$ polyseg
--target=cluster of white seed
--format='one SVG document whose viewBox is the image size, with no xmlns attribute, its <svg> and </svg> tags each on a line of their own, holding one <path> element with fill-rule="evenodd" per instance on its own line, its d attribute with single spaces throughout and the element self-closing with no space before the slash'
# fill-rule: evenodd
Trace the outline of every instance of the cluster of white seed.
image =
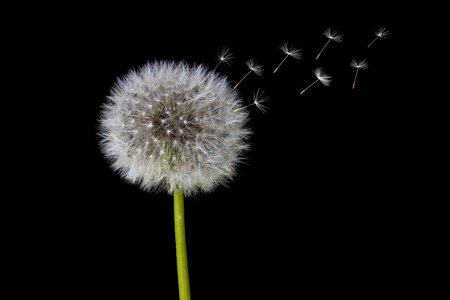
<svg viewBox="0 0 450 300">
<path fill-rule="evenodd" d="M 179 188 L 187 195 L 202 191 L 209 191 L 219 184 L 223 184 L 234 175 L 236 166 L 242 159 L 242 155 L 248 147 L 247 138 L 250 132 L 246 125 L 248 116 L 245 109 L 238 109 L 243 106 L 239 97 L 226 79 L 200 65 L 192 67 L 185 63 L 163 62 L 154 62 L 146 65 L 137 71 L 132 71 L 124 78 L 118 81 L 102 111 L 100 122 L 101 126 L 101 145 L 104 155 L 110 160 L 112 167 L 120 173 L 123 178 L 138 185 L 144 190 L 161 189 L 170 193 Z"/>
</svg>

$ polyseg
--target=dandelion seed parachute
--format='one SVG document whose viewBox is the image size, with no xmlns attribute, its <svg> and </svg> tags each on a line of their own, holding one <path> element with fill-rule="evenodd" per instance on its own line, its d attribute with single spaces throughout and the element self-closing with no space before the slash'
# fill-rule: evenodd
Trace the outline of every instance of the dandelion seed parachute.
<svg viewBox="0 0 450 300">
<path fill-rule="evenodd" d="M 342 42 L 343 38 L 343 35 L 339 35 L 338 32 L 338 31 L 331 29 L 333 28 L 327 28 L 323 33 L 327 38 L 333 40 L 337 42 Z"/>
<path fill-rule="evenodd" d="M 368 68 L 368 64 L 366 61 L 366 60 L 359 61 L 355 59 L 353 59 L 350 64 L 350 66 L 356 68 L 356 71 L 354 79 L 352 86 L 352 89 L 355 89 L 356 85 L 356 81 L 359 70 L 360 69 L 366 69 Z"/>
<path fill-rule="evenodd" d="M 369 44 L 367 48 L 370 48 L 373 43 L 378 39 L 384 39 L 388 37 L 390 33 L 385 27 L 381 27 L 376 31 L 375 32 L 375 37 Z"/>
<path fill-rule="evenodd" d="M 313 70 L 313 72 L 315 75 L 317 79 L 312 83 L 300 92 L 300 96 L 301 95 L 305 92 L 312 86 L 316 83 L 320 81 L 323 85 L 328 86 L 330 85 L 331 81 L 331 76 L 326 74 L 323 70 L 322 68 L 317 68 Z"/>
<path fill-rule="evenodd" d="M 251 59 L 247 61 L 246 64 L 250 71 L 255 73 L 257 76 L 261 76 L 263 72 L 263 66 L 258 64 L 252 59 Z"/>
<path fill-rule="evenodd" d="M 350 66 L 351 66 L 357 69 L 367 69 L 368 67 L 368 63 L 364 60 L 359 61 L 355 59 L 353 59 L 350 64 Z"/>
<path fill-rule="evenodd" d="M 224 47 L 218 53 L 217 58 L 218 62 L 214 68 L 213 71 L 214 71 L 218 68 L 220 64 L 230 65 L 233 58 L 233 55 L 228 48 Z"/>
<path fill-rule="evenodd" d="M 285 54 L 285 57 L 283 59 L 274 70 L 273 73 L 276 73 L 280 67 L 285 61 L 289 56 L 297 60 L 301 59 L 302 56 L 301 51 L 302 50 L 291 47 L 286 43 L 282 45 L 278 48 Z"/>
<path fill-rule="evenodd" d="M 328 40 L 316 57 L 316 60 L 318 60 L 322 53 L 329 43 L 330 41 L 341 42 L 343 41 L 343 35 L 339 35 L 338 33 L 339 32 L 334 30 L 331 28 L 327 28 L 323 33 L 328 39 Z"/>
<path fill-rule="evenodd" d="M 248 147 L 247 138 L 250 132 L 246 125 L 248 117 L 246 110 L 234 111 L 243 104 L 236 91 L 232 89 L 227 80 L 216 73 L 210 72 L 202 65 L 191 67 L 187 63 L 163 62 L 148 63 L 137 71 L 132 71 L 123 78 L 118 81 L 102 110 L 100 121 L 101 148 L 103 153 L 109 160 L 113 169 L 119 172 L 124 179 L 139 186 L 145 190 L 164 190 L 171 194 L 177 189 L 182 189 L 187 196 L 200 191 L 210 191 L 218 185 L 225 183 L 234 176 L 237 164 L 243 159 L 243 155 Z"/>
<path fill-rule="evenodd" d="M 331 76 L 326 74 L 323 70 L 322 68 L 316 68 L 313 72 L 318 80 L 324 85 L 327 86 L 329 86 L 331 82 Z"/>
<path fill-rule="evenodd" d="M 267 102 L 270 98 L 268 96 L 264 96 L 264 92 L 262 90 L 262 92 L 258 89 L 257 91 L 253 93 L 253 101 L 252 103 L 242 107 L 235 109 L 236 112 L 251 106 L 255 105 L 257 109 L 263 113 L 265 113 L 266 112 L 268 108 L 263 103 Z"/>
<path fill-rule="evenodd" d="M 234 87 L 235 90 L 240 84 L 249 74 L 253 72 L 254 73 L 258 76 L 261 76 L 264 70 L 262 65 L 258 65 L 253 59 L 251 59 L 247 61 L 246 64 L 249 70 L 242 78 Z"/>
</svg>

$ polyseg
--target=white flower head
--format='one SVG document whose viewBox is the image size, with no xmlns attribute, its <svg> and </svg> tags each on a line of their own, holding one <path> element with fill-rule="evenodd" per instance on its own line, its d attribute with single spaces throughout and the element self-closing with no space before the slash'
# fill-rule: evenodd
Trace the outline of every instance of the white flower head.
<svg viewBox="0 0 450 300">
<path fill-rule="evenodd" d="M 325 74 L 322 68 L 316 68 L 313 72 L 318 80 L 324 85 L 327 86 L 329 86 L 331 82 L 331 78 L 333 78 L 329 75 Z"/>
<path fill-rule="evenodd" d="M 375 33 L 378 38 L 384 39 L 388 37 L 390 33 L 387 29 L 388 28 L 382 27 L 380 27 Z"/>
<path fill-rule="evenodd" d="M 233 53 L 231 53 L 229 49 L 226 47 L 224 47 L 217 53 L 219 62 L 223 63 L 227 65 L 229 65 L 234 57 L 233 58 Z"/>
<path fill-rule="evenodd" d="M 282 45 L 278 48 L 282 51 L 287 55 L 292 57 L 293 58 L 297 60 L 301 59 L 302 56 L 301 51 L 300 49 L 297 49 L 290 46 L 286 43 Z"/>
<path fill-rule="evenodd" d="M 342 42 L 343 40 L 343 35 L 339 35 L 338 32 L 339 31 L 334 30 L 331 28 L 327 28 L 323 33 L 326 37 L 336 42 Z"/>
<path fill-rule="evenodd" d="M 242 104 L 237 92 L 232 89 L 227 80 L 216 73 L 210 72 L 202 65 L 191 67 L 185 63 L 163 62 L 147 63 L 137 71 L 132 71 L 117 82 L 102 110 L 100 122 L 101 149 L 106 158 L 110 161 L 112 168 L 128 181 L 139 185 L 142 189 L 150 191 L 155 189 L 164 190 L 172 194 L 175 189 L 181 189 L 188 195 L 201 191 L 210 191 L 218 185 L 225 183 L 234 176 L 236 167 L 248 147 L 247 138 L 250 132 L 246 125 L 248 116 L 245 110 L 237 112 L 234 109 Z"/>
<path fill-rule="evenodd" d="M 246 64 L 249 69 L 256 74 L 256 75 L 261 76 L 263 72 L 263 67 L 262 65 L 258 65 L 253 59 L 251 59 L 247 61 Z"/>
<path fill-rule="evenodd" d="M 367 69 L 368 67 L 368 62 L 367 64 L 366 60 L 361 60 L 359 61 L 355 59 L 353 59 L 350 64 L 350 66 L 358 69 Z"/>
</svg>

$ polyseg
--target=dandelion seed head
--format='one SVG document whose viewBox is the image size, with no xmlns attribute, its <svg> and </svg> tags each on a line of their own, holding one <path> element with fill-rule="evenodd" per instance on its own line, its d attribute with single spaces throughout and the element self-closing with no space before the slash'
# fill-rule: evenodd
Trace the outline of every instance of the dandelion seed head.
<svg viewBox="0 0 450 300">
<path fill-rule="evenodd" d="M 102 110 L 100 118 L 100 143 L 103 154 L 110 162 L 113 169 L 129 182 L 139 185 L 144 190 L 163 190 L 171 193 L 178 188 L 183 189 L 186 195 L 194 194 L 201 191 L 210 191 L 218 185 L 225 183 L 235 175 L 236 166 L 243 159 L 243 155 L 248 148 L 247 139 L 250 132 L 246 125 L 248 114 L 244 111 L 235 112 L 234 108 L 243 105 L 236 91 L 231 88 L 226 78 L 209 71 L 202 65 L 191 67 L 185 63 L 163 62 L 150 63 L 118 80 Z"/>
<path fill-rule="evenodd" d="M 324 85 L 327 86 L 329 86 L 331 82 L 331 78 L 333 78 L 329 75 L 325 74 L 322 68 L 316 68 L 313 72 L 318 80 Z"/>
<path fill-rule="evenodd" d="M 350 66 L 358 69 L 367 69 L 368 67 L 368 62 L 367 64 L 366 60 L 361 60 L 359 61 L 355 59 L 353 59 L 350 64 Z"/>
<path fill-rule="evenodd" d="M 286 43 L 282 45 L 278 48 L 282 51 L 287 55 L 288 55 L 298 60 L 301 59 L 302 55 L 301 53 L 301 49 L 298 49 L 291 47 Z"/>
<path fill-rule="evenodd" d="M 262 65 L 258 65 L 253 59 L 251 59 L 247 61 L 246 64 L 249 69 L 256 74 L 256 75 L 261 76 L 263 72 L 263 67 Z"/>
<path fill-rule="evenodd" d="M 327 28 L 323 33 L 326 37 L 334 41 L 338 42 L 342 42 L 343 40 L 343 35 L 339 35 L 338 32 L 339 31 L 334 30 L 331 28 Z"/>
</svg>

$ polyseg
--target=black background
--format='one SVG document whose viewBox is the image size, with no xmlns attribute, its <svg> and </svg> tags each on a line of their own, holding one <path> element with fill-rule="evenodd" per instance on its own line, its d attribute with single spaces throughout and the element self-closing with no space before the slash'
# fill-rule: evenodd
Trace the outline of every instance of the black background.
<svg viewBox="0 0 450 300">
<path fill-rule="evenodd" d="M 57 42 L 50 53 L 57 63 L 50 68 L 63 74 L 60 89 L 66 92 L 56 105 L 66 112 L 53 118 L 60 124 L 52 135 L 58 145 L 47 158 L 56 174 L 39 186 L 48 200 L 26 206 L 29 212 L 38 212 L 36 226 L 29 231 L 30 245 L 46 254 L 30 258 L 29 263 L 51 274 L 48 284 L 59 288 L 40 285 L 36 288 L 63 295 L 119 296 L 123 298 L 177 299 L 177 288 L 172 199 L 170 195 L 146 193 L 120 179 L 109 167 L 99 151 L 97 129 L 101 106 L 117 78 L 149 61 L 160 60 L 184 60 L 192 64 L 201 63 L 213 68 L 217 62 L 215 53 L 222 46 L 230 47 L 235 57 L 231 66 L 220 66 L 218 71 L 228 76 L 232 85 L 246 73 L 245 61 L 252 57 L 265 66 L 263 77 L 251 75 L 239 87 L 242 97 L 250 102 L 252 91 L 261 88 L 270 98 L 266 115 L 251 108 L 251 148 L 245 164 L 239 166 L 238 175 L 228 187 L 219 187 L 213 193 L 186 198 L 186 225 L 192 297 L 196 299 L 294 299 L 309 295 L 331 295 L 360 296 L 381 294 L 398 284 L 400 269 L 404 270 L 403 225 L 400 220 L 402 203 L 392 190 L 397 184 L 403 157 L 396 148 L 402 135 L 396 120 L 399 105 L 391 98 L 396 92 L 396 40 L 400 34 L 393 19 L 381 4 L 363 8 L 298 4 L 299 8 L 283 3 L 245 8 L 235 3 L 217 3 L 210 7 L 174 4 L 170 7 L 110 7 L 98 10 L 82 8 L 66 8 L 47 29 L 55 31 Z M 272 71 L 285 55 L 277 47 L 286 42 L 302 49 L 302 60 L 288 59 L 275 75 Z M 312 69 L 320 67 L 333 76 L 331 86 L 315 85 L 300 97 L 299 92 L 315 79 Z M 321 33 L 330 26 L 345 35 L 342 43 L 331 42 L 317 62 L 314 58 L 327 40 Z M 370 68 L 359 72 L 356 90 L 351 89 L 355 69 L 348 66 L 352 58 L 367 59 Z M 392 32 L 390 38 L 376 41 L 368 50 L 367 45 L 374 37 L 373 30 L 384 25 Z M 64 35 L 58 40 L 55 28 L 64 23 Z"/>
</svg>

